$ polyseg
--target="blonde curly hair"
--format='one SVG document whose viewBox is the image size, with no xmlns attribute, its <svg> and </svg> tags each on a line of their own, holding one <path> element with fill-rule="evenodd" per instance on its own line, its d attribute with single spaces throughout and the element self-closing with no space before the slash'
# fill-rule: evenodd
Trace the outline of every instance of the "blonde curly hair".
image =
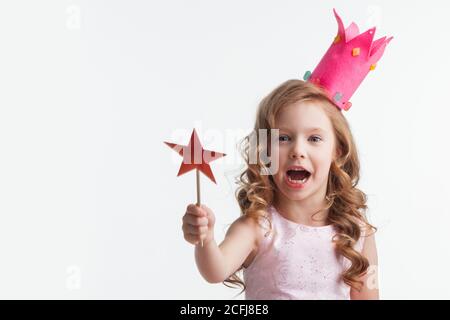
<svg viewBox="0 0 450 320">
<path fill-rule="evenodd" d="M 328 210 L 328 222 L 334 226 L 336 233 L 333 239 L 336 252 L 350 261 L 350 267 L 342 273 L 342 278 L 345 283 L 360 292 L 363 283 L 357 279 L 368 271 L 369 261 L 353 247 L 362 235 L 362 228 L 376 232 L 377 228 L 371 225 L 366 218 L 367 203 L 367 195 L 356 187 L 358 183 L 360 166 L 356 146 L 347 121 L 343 114 L 331 101 L 325 90 L 313 84 L 300 80 L 288 80 L 276 88 L 262 100 L 258 108 L 254 131 L 242 139 L 240 143 L 240 150 L 246 163 L 246 168 L 237 178 L 238 188 L 235 194 L 241 210 L 241 215 L 249 216 L 259 222 L 263 219 L 267 219 L 267 208 L 273 203 L 276 186 L 271 175 L 261 174 L 267 166 L 260 156 L 267 154 L 266 146 L 258 144 L 255 149 L 250 147 L 251 135 L 261 129 L 266 129 L 270 137 L 270 130 L 274 128 L 276 115 L 285 107 L 294 103 L 304 101 L 318 101 L 328 116 L 333 126 L 339 156 L 331 163 L 326 192 L 326 206 L 314 214 L 318 213 L 323 210 Z M 229 287 L 242 288 L 241 293 L 245 291 L 245 284 L 238 275 L 243 266 L 222 283 Z M 257 152 L 253 156 L 249 152 Z M 249 159 L 257 159 L 255 163 Z"/>
</svg>

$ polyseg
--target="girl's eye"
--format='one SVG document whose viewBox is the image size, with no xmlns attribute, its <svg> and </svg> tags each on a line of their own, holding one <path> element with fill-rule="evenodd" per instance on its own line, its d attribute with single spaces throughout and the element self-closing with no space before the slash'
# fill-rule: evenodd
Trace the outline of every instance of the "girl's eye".
<svg viewBox="0 0 450 320">
<path fill-rule="evenodd" d="M 311 139 L 314 139 L 313 142 L 318 142 L 322 140 L 320 137 L 316 136 L 312 136 Z"/>
<path fill-rule="evenodd" d="M 280 134 L 279 139 L 280 142 L 289 141 L 290 137 L 289 139 L 289 136 L 285 135 L 281 135 Z"/>
</svg>

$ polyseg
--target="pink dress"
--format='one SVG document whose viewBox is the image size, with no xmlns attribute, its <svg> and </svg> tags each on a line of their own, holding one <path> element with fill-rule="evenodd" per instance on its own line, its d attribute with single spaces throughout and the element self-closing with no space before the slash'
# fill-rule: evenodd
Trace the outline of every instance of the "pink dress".
<svg viewBox="0 0 450 320">
<path fill-rule="evenodd" d="M 245 297 L 251 300 L 262 299 L 266 300 L 285 299 L 350 299 L 350 287 L 344 283 L 341 277 L 342 272 L 350 265 L 350 261 L 344 257 L 337 257 L 331 240 L 335 232 L 333 225 L 317 227 L 308 226 L 296 223 L 283 217 L 272 205 L 268 210 L 268 216 L 272 223 L 272 231 L 263 238 L 256 255 L 250 266 L 244 269 L 243 275 L 246 286 Z M 364 239 L 362 235 L 355 245 L 355 249 L 361 253 Z"/>
</svg>

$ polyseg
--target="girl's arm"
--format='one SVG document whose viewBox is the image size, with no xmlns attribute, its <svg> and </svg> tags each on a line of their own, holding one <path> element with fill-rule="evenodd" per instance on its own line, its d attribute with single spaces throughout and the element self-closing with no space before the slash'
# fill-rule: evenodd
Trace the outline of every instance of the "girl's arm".
<svg viewBox="0 0 450 320">
<path fill-rule="evenodd" d="M 253 249 L 255 244 L 254 227 L 251 218 L 245 217 L 240 217 L 229 228 L 222 242 L 218 247 L 214 239 L 208 243 L 204 243 L 204 246 L 196 245 L 195 250 L 195 255 L 198 268 L 203 277 L 210 283 L 219 283 L 223 281 L 240 268 Z"/>
<path fill-rule="evenodd" d="M 352 300 L 379 300 L 378 277 L 378 261 L 377 252 L 374 233 L 373 233 L 365 238 L 363 248 L 361 253 L 368 259 L 369 263 L 369 267 L 365 275 L 361 276 L 359 280 L 363 281 L 363 287 L 360 292 L 352 288 L 350 295 Z"/>
<path fill-rule="evenodd" d="M 210 283 L 219 283 L 223 281 L 240 268 L 246 259 L 255 247 L 256 243 L 256 235 L 257 223 L 251 218 L 243 216 L 236 220 L 229 228 L 222 243 L 218 246 L 214 238 L 214 225 L 215 219 L 212 210 L 203 205 L 200 208 L 194 205 L 189 205 L 185 217 L 183 217 L 183 230 L 185 234 L 185 239 L 189 242 L 196 245 L 195 250 L 195 257 L 197 266 L 202 276 Z M 199 242 L 203 238 L 203 247 Z"/>
</svg>

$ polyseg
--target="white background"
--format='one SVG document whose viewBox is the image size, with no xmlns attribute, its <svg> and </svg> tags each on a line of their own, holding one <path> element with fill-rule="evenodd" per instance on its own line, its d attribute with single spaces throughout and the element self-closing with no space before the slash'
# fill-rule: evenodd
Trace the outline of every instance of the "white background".
<svg viewBox="0 0 450 320">
<path fill-rule="evenodd" d="M 235 144 L 253 125 L 257 103 L 276 86 L 288 79 L 301 78 L 306 70 L 313 70 L 338 31 L 332 8 L 337 9 L 347 27 L 354 20 L 362 31 L 377 24 L 376 37 L 395 35 L 375 71 L 370 73 L 352 100 L 353 108 L 346 114 L 357 142 L 362 166 L 360 187 L 369 197 L 369 220 L 380 228 L 377 237 L 380 267 L 380 292 L 383 299 L 450 299 L 450 267 L 449 150 L 450 127 L 448 38 L 450 5 L 444 1 L 212 1 L 203 0 L 178 1 L 10 1 L 0 3 L 0 298 L 115 299 L 231 299 L 239 291 L 207 283 L 197 272 L 192 247 L 183 240 L 180 220 L 187 204 L 195 202 L 195 172 L 176 178 L 181 159 L 162 142 L 170 141 L 186 145 L 193 127 L 197 128 L 205 148 L 227 153 L 227 157 L 211 164 L 218 183 L 214 184 L 202 176 L 202 200 L 216 213 L 216 241 L 221 242 L 227 227 L 240 215 L 234 196 L 235 180 L 241 166 Z"/>
</svg>

